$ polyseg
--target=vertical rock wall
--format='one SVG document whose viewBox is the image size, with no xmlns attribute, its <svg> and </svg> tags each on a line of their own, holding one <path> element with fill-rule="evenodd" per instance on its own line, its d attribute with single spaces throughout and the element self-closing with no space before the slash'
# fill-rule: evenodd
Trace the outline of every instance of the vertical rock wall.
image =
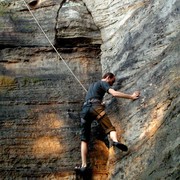
<svg viewBox="0 0 180 180">
<path fill-rule="evenodd" d="M 135 90 L 141 90 L 141 96 L 139 100 L 132 102 L 128 100 L 106 98 L 109 100 L 109 114 L 118 131 L 120 140 L 128 145 L 130 149 L 127 154 L 120 152 L 116 149 L 111 148 L 109 152 L 109 161 L 110 179 L 138 179 L 178 179 L 179 155 L 179 87 L 180 80 L 179 78 L 180 60 L 179 56 L 180 44 L 180 28 L 180 16 L 179 12 L 180 4 L 177 0 L 166 1 L 162 0 L 150 1 L 133 0 L 129 1 L 108 0 L 103 2 L 98 0 L 92 1 L 84 0 L 94 19 L 101 32 L 103 43 L 101 47 L 102 51 L 101 61 L 103 72 L 111 71 L 117 75 L 117 81 L 115 88 L 119 90 L 131 93 Z"/>
</svg>

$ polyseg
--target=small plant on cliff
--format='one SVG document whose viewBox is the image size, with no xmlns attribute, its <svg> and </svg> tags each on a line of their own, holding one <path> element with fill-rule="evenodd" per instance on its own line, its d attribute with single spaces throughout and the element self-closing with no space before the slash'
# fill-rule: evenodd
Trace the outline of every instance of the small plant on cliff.
<svg viewBox="0 0 180 180">
<path fill-rule="evenodd" d="M 9 76 L 5 76 L 1 75 L 0 78 L 0 86 L 3 87 L 11 87 L 15 85 L 16 83 L 15 78 Z"/>
<path fill-rule="evenodd" d="M 7 0 L 5 1 L 1 1 L 0 4 L 0 17 L 4 15 L 5 12 L 7 12 L 7 7 L 9 6 L 9 2 Z"/>
<path fill-rule="evenodd" d="M 32 77 L 24 77 L 23 82 L 23 86 L 34 85 L 39 82 L 42 81 L 38 78 Z"/>
</svg>

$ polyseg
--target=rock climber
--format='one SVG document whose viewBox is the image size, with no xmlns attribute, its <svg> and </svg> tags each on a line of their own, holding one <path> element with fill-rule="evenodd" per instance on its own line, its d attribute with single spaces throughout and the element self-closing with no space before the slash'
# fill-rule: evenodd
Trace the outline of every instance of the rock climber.
<svg viewBox="0 0 180 180">
<path fill-rule="evenodd" d="M 88 143 L 90 139 L 91 125 L 92 121 L 96 119 L 106 134 L 109 134 L 109 136 L 112 141 L 112 145 L 118 148 L 123 151 L 128 151 L 128 147 L 122 143 L 118 142 L 116 130 L 105 112 L 105 107 L 102 103 L 103 98 L 106 92 L 107 93 L 108 93 L 115 97 L 122 98 L 130 99 L 134 100 L 138 99 L 139 95 L 140 95 L 139 91 L 136 91 L 132 94 L 126 94 L 119 91 L 114 90 L 114 89 L 110 87 L 114 84 L 115 80 L 115 76 L 113 73 L 109 72 L 102 77 L 102 79 L 96 82 L 91 84 L 89 88 L 85 98 L 85 102 L 83 105 L 82 110 L 80 114 L 81 120 L 81 153 L 82 165 L 80 166 L 76 166 L 74 170 L 78 170 L 82 172 L 86 170 L 87 168 L 87 159 L 88 147 Z"/>
</svg>

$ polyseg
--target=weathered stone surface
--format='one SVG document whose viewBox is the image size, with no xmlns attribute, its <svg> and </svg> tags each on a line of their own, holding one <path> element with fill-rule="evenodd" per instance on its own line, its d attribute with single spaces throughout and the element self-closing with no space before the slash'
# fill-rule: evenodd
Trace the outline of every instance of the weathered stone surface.
<svg viewBox="0 0 180 180">
<path fill-rule="evenodd" d="M 90 13 L 88 12 L 86 7 L 82 1 L 68 1 L 63 3 L 63 0 L 51 1 L 39 1 L 38 6 L 35 8 L 30 8 L 32 13 L 29 12 L 26 6 L 32 2 L 38 2 L 30 0 L 26 1 L 26 5 L 23 0 L 21 3 L 17 2 L 9 1 L 2 1 L 0 4 L 0 16 L 1 14 L 0 24 L 1 28 L 0 33 L 0 45 L 5 46 L 50 46 L 50 44 L 42 32 L 39 26 L 43 29 L 52 44 L 63 47 L 69 46 L 71 47 L 79 45 L 83 46 L 91 44 L 96 45 L 101 43 L 101 38 L 99 30 L 94 23 Z M 38 21 L 39 25 L 37 25 L 36 20 Z"/>
<path fill-rule="evenodd" d="M 128 153 L 123 153 L 112 147 L 108 149 L 102 141 L 93 139 L 90 145 L 88 161 L 92 164 L 93 170 L 92 179 L 126 179 L 130 180 L 149 179 L 178 179 L 179 155 L 179 103 L 180 61 L 179 57 L 180 47 L 180 35 L 179 30 L 180 24 L 179 11 L 180 5 L 178 0 L 160 0 L 152 1 L 130 0 L 126 1 L 110 0 L 100 1 L 102 0 L 64 1 L 59 0 L 35 1 L 28 0 L 27 2 L 33 4 L 33 11 L 43 28 L 64 59 L 86 89 L 91 82 L 100 78 L 101 74 L 108 71 L 115 73 L 117 77 L 117 81 L 114 87 L 118 90 L 130 93 L 138 89 L 142 92 L 140 99 L 132 102 L 128 100 L 117 99 L 107 96 L 107 110 L 111 119 L 117 130 L 120 140 L 128 145 L 130 149 Z M 81 86 L 74 78 L 43 36 L 23 3 L 19 1 L 1 0 L 0 13 L 0 43 L 1 47 L 0 54 L 0 122 L 1 126 L 0 141 L 0 149 L 1 157 L 0 161 L 1 177 L 16 179 L 21 178 L 76 179 L 75 174 L 72 170 L 74 166 L 80 162 L 80 145 L 79 132 L 80 128 L 79 113 L 84 98 L 85 92 Z M 94 135 L 98 136 L 95 123 L 93 124 L 92 131 Z M 99 56 L 101 39 L 102 39 L 101 52 L 101 64 Z"/>
<path fill-rule="evenodd" d="M 57 30 L 56 39 L 58 46 L 64 46 L 62 47 L 71 46 L 89 46 L 90 44 L 94 45 L 101 44 L 101 37 L 100 32 L 96 25 L 95 25 L 91 15 L 82 1 L 69 1 L 65 3 L 64 3 L 59 11 L 56 28 Z"/>
<path fill-rule="evenodd" d="M 0 80 L 0 96 L 1 108 L 0 112 L 1 126 L 1 177 L 19 178 L 52 178 L 75 179 L 75 173 L 73 169 L 80 159 L 80 149 L 79 129 L 80 125 L 79 116 L 79 112 L 83 102 L 85 93 L 83 88 L 75 79 L 62 60 L 57 55 L 51 47 L 42 47 L 45 46 L 50 46 L 41 32 L 33 31 L 28 32 L 24 31 L 24 20 L 27 14 L 34 24 L 36 26 L 29 14 L 24 5 L 18 3 L 13 6 L 13 11 L 22 13 L 22 30 L 18 37 L 24 38 L 23 44 L 19 43 L 17 34 L 10 32 L 10 37 L 4 36 L 5 31 L 2 31 L 2 48 L 0 54 L 0 69 L 1 73 Z M 94 79 L 99 79 L 101 75 L 101 68 L 99 58 L 100 49 L 99 44 L 87 42 L 77 49 L 78 43 L 74 43 L 72 47 L 57 49 L 67 65 L 86 88 Z M 38 21 L 43 17 L 45 22 L 48 26 L 42 26 L 45 32 L 50 32 L 50 39 L 54 45 L 59 46 L 56 40 L 56 30 L 54 29 L 57 19 L 56 17 L 58 13 L 57 8 L 62 4 L 49 5 L 43 6 L 41 3 L 33 12 L 36 14 L 41 11 Z M 50 17 L 47 12 L 51 13 L 52 7 L 56 7 L 53 12 L 55 16 L 52 20 L 47 18 L 52 18 L 52 13 Z M 18 46 L 21 45 L 26 47 L 11 48 L 11 46 Z M 46 9 L 47 14 L 43 14 L 44 9 Z M 34 36 L 30 42 L 30 36 Z M 71 41 L 72 36 L 67 37 Z M 29 46 L 35 46 L 32 48 L 26 48 Z M 93 37 L 89 37 L 93 42 Z M 35 40 L 38 38 L 40 33 L 40 39 Z M 11 34 L 15 35 L 13 39 Z M 96 74 L 91 73 L 96 71 Z"/>
<path fill-rule="evenodd" d="M 18 1 L 14 2 L 15 1 L 2 1 L 0 5 L 0 15 L 1 13 L 0 24 L 1 28 L 0 29 L 0 45 L 3 46 L 50 46 L 50 45 L 44 35 L 41 31 L 39 27 L 25 5 L 23 1 L 22 2 Z M 40 25 L 45 32 L 52 43 L 54 43 L 55 31 L 56 20 L 57 12 L 60 6 L 60 4 L 55 4 L 52 6 L 39 8 L 35 10 L 32 9 L 32 12 L 35 17 L 38 21 Z M 52 9 L 53 6 L 53 11 Z"/>
<path fill-rule="evenodd" d="M 73 167 L 79 162 L 80 156 L 79 146 L 80 148 L 79 129 L 80 124 L 79 117 L 79 112 L 83 102 L 85 93 L 81 86 L 75 80 L 62 61 L 58 59 L 56 53 L 50 48 L 8 48 L 1 50 L 1 58 L 0 95 L 1 111 L 0 109 L 1 129 L 1 177 L 45 177 L 54 176 L 58 173 L 62 173 L 73 174 Z M 70 67 L 85 86 L 93 80 L 87 77 L 94 71 L 101 72 L 98 57 L 99 49 L 81 48 L 72 50 L 68 55 L 64 50 L 59 49 L 59 51 Z M 90 76 L 94 78 L 100 77 L 100 73 L 95 76 Z"/>
<path fill-rule="evenodd" d="M 103 42 L 102 47 L 102 54 L 101 59 L 103 72 L 110 71 L 114 72 L 118 76 L 118 81 L 114 88 L 128 92 L 132 92 L 138 88 L 141 92 L 141 98 L 135 102 L 130 102 L 127 100 L 114 100 L 109 102 L 111 118 L 116 126 L 118 131 L 122 138 L 130 147 L 130 152 L 126 155 L 122 155 L 117 152 L 110 154 L 109 160 L 111 172 L 109 177 L 113 179 L 175 179 L 179 176 L 177 171 L 179 164 L 179 121 L 178 123 L 179 115 L 179 75 L 180 61 L 179 56 L 180 38 L 179 33 L 180 21 L 179 8 L 180 6 L 179 1 L 135 1 L 108 1 L 104 2 L 100 1 L 88 1 L 84 0 L 95 21 L 96 25 L 100 28 Z"/>
</svg>

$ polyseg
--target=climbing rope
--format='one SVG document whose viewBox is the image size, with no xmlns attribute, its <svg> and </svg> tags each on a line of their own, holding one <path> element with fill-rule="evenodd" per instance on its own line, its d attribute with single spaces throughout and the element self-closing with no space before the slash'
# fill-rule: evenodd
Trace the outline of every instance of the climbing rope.
<svg viewBox="0 0 180 180">
<path fill-rule="evenodd" d="M 57 50 L 48 37 L 44 31 L 36 18 L 29 7 L 25 0 L 23 0 L 27 8 L 34 19 L 42 32 L 52 47 L 58 55 L 59 57 L 65 65 L 67 68 L 78 82 L 82 87 L 85 91 L 86 92 L 87 92 L 86 88 L 84 86 L 73 72 L 65 61 Z"/>
</svg>

